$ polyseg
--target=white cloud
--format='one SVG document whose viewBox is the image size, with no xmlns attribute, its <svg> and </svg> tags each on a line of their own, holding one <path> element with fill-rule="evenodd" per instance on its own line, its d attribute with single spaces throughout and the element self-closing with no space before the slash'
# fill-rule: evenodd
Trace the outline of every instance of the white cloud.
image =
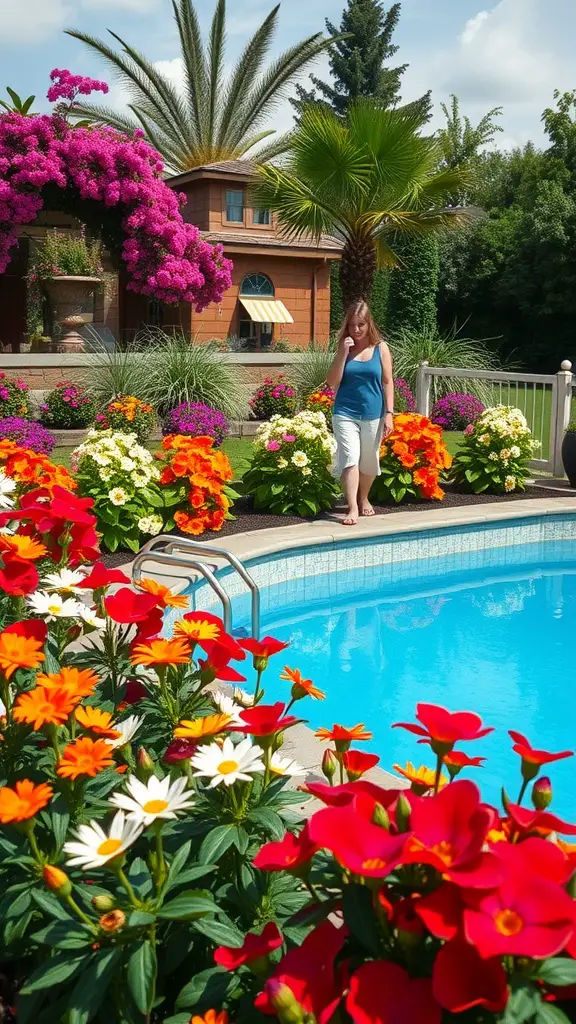
<svg viewBox="0 0 576 1024">
<path fill-rule="evenodd" d="M 21 44 L 34 45 L 42 42 L 61 29 L 72 11 L 71 5 L 64 0 L 8 0 L 0 0 L 0 48 Z"/>
<path fill-rule="evenodd" d="M 159 5 L 159 0 L 82 0 L 81 8 L 91 10 L 101 10 L 108 9 L 121 10 L 138 13 L 140 15 L 149 13 L 157 9 Z"/>
</svg>

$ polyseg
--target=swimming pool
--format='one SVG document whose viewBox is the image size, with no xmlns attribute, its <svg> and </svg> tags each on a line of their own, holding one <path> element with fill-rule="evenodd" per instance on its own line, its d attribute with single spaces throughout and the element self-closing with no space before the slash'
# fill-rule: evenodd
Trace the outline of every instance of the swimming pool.
<svg viewBox="0 0 576 1024">
<path fill-rule="evenodd" d="M 474 709 L 496 732 L 479 741 L 460 745 L 468 754 L 487 756 L 486 767 L 474 772 L 486 798 L 497 802 L 502 782 L 515 800 L 520 784 L 519 759 L 512 751 L 507 729 L 523 731 L 535 746 L 554 751 L 576 748 L 576 675 L 574 663 L 576 608 L 576 520 L 570 516 L 550 516 L 481 526 L 398 535 L 360 543 L 347 543 L 284 553 L 247 565 L 263 589 L 262 635 L 269 633 L 292 644 L 284 659 L 327 693 L 325 702 L 306 701 L 305 713 L 312 726 L 365 722 L 373 732 L 373 740 L 362 747 L 380 753 L 382 768 L 407 761 L 431 764 L 431 754 L 406 732 L 389 728 L 394 721 L 413 721 L 417 701 L 437 702 L 453 710 Z M 574 809 L 573 782 L 576 775 L 576 761 L 568 759 L 549 766 L 555 790 L 554 810 L 568 815 Z M 234 629 L 249 628 L 249 601 L 235 581 L 223 579 L 233 597 Z M 290 684 L 277 679 L 283 663 L 274 660 L 266 676 L 267 700 L 286 699 Z M 208 607 L 211 597 L 204 588 L 195 594 L 198 607 Z"/>
</svg>

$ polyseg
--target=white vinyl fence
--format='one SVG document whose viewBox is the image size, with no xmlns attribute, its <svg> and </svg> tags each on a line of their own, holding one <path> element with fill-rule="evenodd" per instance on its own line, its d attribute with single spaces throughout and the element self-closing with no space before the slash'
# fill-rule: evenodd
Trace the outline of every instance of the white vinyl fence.
<svg viewBox="0 0 576 1024">
<path fill-rule="evenodd" d="M 571 417 L 573 386 L 572 363 L 566 359 L 556 374 L 551 375 L 518 373 L 506 371 L 489 371 L 469 370 L 453 367 L 432 367 L 426 362 L 421 363 L 417 374 L 416 393 L 416 409 L 420 414 L 429 416 L 437 395 L 446 393 L 445 379 L 453 378 L 454 387 L 447 390 L 464 391 L 477 395 L 487 405 L 505 405 L 519 408 L 525 416 L 535 439 L 540 442 L 540 450 L 530 464 L 535 470 L 559 477 L 563 476 L 561 450 L 564 434 Z"/>
</svg>

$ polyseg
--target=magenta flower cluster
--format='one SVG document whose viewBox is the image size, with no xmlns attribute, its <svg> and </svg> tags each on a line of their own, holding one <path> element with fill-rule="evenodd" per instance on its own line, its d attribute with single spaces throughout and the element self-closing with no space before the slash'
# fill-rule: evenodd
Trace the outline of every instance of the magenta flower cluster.
<svg viewBox="0 0 576 1024">
<path fill-rule="evenodd" d="M 0 416 L 8 417 L 17 416 L 29 417 L 30 412 L 27 394 L 29 389 L 27 384 L 20 379 L 13 380 L 9 378 L 3 370 L 0 374 Z"/>
<path fill-rule="evenodd" d="M 50 455 L 55 445 L 55 437 L 40 424 L 18 417 L 7 417 L 0 419 L 0 438 L 13 440 L 19 446 L 33 451 L 39 454 Z"/>
<path fill-rule="evenodd" d="M 68 429 L 76 429 L 88 426 L 93 421 L 94 409 L 92 399 L 88 396 L 83 388 L 68 381 L 62 381 L 49 394 L 46 401 L 40 408 L 41 418 L 43 423 L 53 428 Z"/>
<path fill-rule="evenodd" d="M 485 407 L 474 395 L 463 393 L 451 393 L 440 399 L 435 403 L 430 416 L 432 422 L 449 431 L 461 431 L 473 424 L 484 411 Z"/>
<path fill-rule="evenodd" d="M 198 313 L 212 302 L 218 302 L 231 284 L 231 262 L 224 257 L 222 246 L 212 246 L 202 240 L 197 228 L 183 221 L 180 209 L 186 198 L 172 191 L 162 179 L 163 166 L 159 154 L 143 140 L 143 132 L 137 131 L 131 139 L 109 128 L 71 127 L 59 114 L 26 116 L 11 112 L 0 115 L 0 274 L 5 270 L 22 225 L 34 222 L 43 207 L 43 191 L 48 185 L 72 191 L 81 199 L 116 209 L 124 237 L 121 254 L 128 273 L 128 288 L 166 302 L 190 301 Z"/>
<path fill-rule="evenodd" d="M 265 420 L 276 414 L 283 416 L 292 415 L 296 409 L 296 391 L 286 381 L 285 376 L 281 374 L 275 379 L 268 377 L 252 396 L 249 403 L 253 417 L 258 420 Z"/>
<path fill-rule="evenodd" d="M 105 94 L 109 93 L 109 87 L 105 82 L 78 75 L 73 75 L 68 69 L 53 69 L 50 74 L 50 79 L 54 84 L 48 89 L 47 98 L 51 104 L 61 99 L 73 101 L 77 95 L 89 95 L 96 90 Z"/>
<path fill-rule="evenodd" d="M 169 412 L 163 425 L 163 431 L 164 435 L 175 434 L 196 437 L 205 436 L 212 437 L 216 446 L 220 446 L 229 432 L 229 423 L 226 417 L 221 411 L 200 402 L 184 402 Z"/>
<path fill-rule="evenodd" d="M 394 386 L 397 399 L 401 399 L 398 403 L 400 412 L 414 412 L 416 408 L 415 398 L 408 382 L 404 378 L 399 378 L 394 381 Z"/>
</svg>

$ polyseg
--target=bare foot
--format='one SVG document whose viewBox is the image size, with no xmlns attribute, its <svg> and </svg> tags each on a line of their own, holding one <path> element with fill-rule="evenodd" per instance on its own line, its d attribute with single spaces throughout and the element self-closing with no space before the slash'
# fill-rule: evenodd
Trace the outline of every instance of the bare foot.
<svg viewBox="0 0 576 1024">
<path fill-rule="evenodd" d="M 348 526 L 352 526 L 357 525 L 358 519 L 358 509 L 356 508 L 353 509 L 351 508 L 346 516 L 342 521 L 343 525 Z"/>
<path fill-rule="evenodd" d="M 367 501 L 363 503 L 361 515 L 365 517 L 370 517 L 375 515 L 374 507 Z"/>
</svg>

